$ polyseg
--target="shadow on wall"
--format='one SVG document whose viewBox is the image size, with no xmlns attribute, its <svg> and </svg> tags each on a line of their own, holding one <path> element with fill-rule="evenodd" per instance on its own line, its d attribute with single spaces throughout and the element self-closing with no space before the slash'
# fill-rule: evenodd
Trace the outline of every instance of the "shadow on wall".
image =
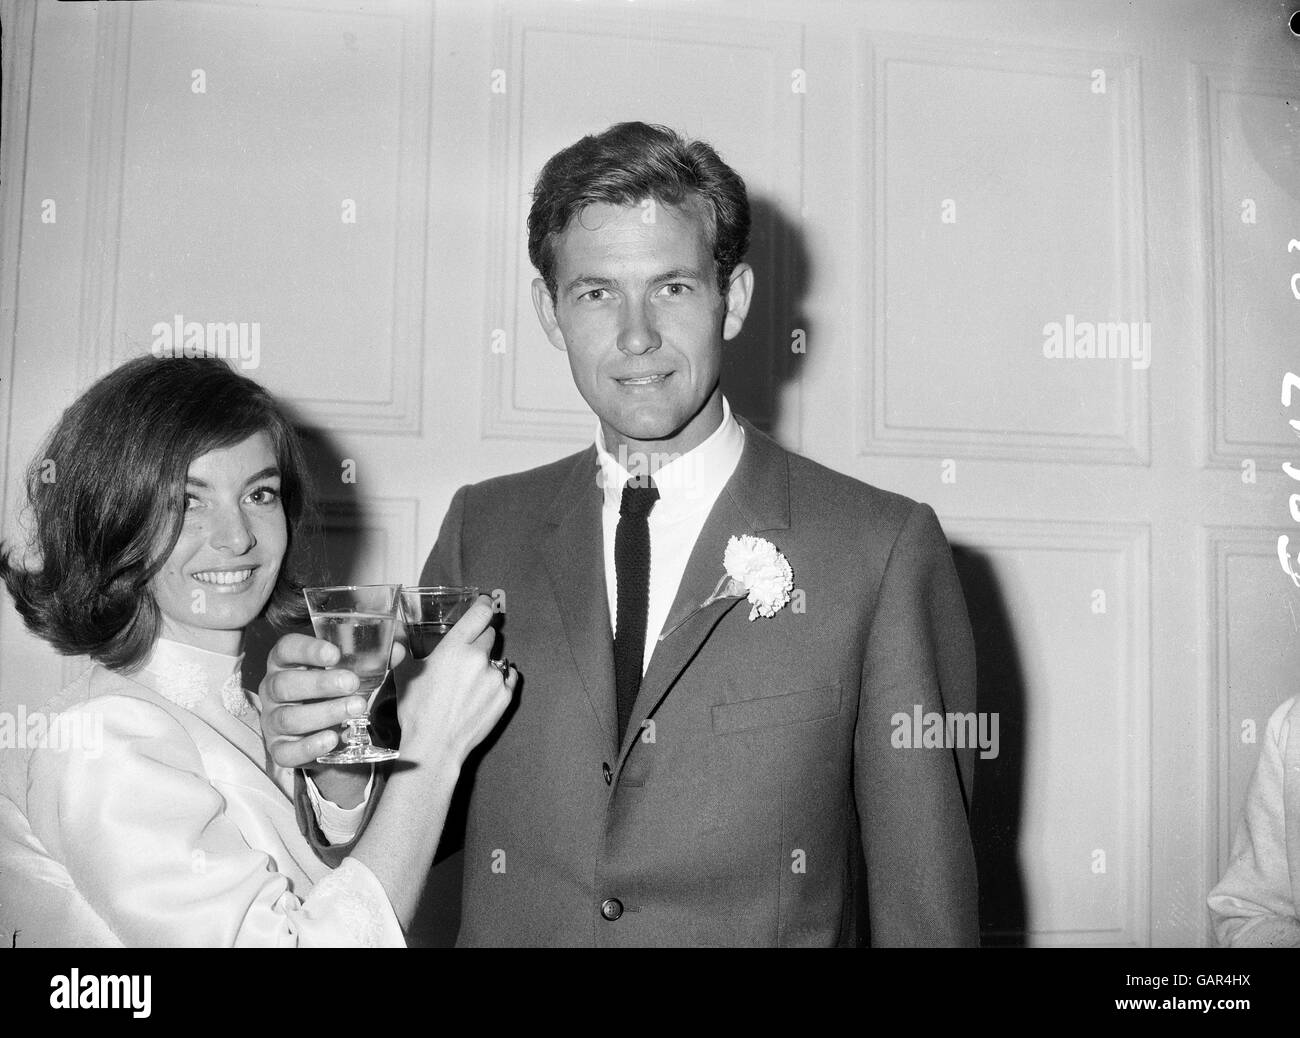
<svg viewBox="0 0 1300 1038">
<path fill-rule="evenodd" d="M 980 888 L 980 914 L 982 942 L 985 946 L 1023 946 L 1026 942 L 1027 910 L 1018 853 L 1022 820 L 1025 760 L 1026 695 L 1018 650 L 1002 591 L 988 557 L 974 548 L 953 544 L 953 554 L 971 622 L 977 653 L 977 709 L 983 713 L 996 713 L 999 718 L 999 756 L 988 760 L 977 757 L 971 823 Z"/>
<path fill-rule="evenodd" d="M 805 342 L 813 340 L 812 318 L 804 310 L 811 282 L 811 262 L 801 226 L 789 219 L 771 200 L 751 195 L 751 242 L 747 260 L 754 269 L 755 284 L 749 319 L 737 338 L 725 344 L 722 383 L 732 409 L 769 433 L 780 424 L 781 387 L 797 378 L 804 353 L 791 350 L 793 334 L 800 329 Z M 770 324 L 761 319 L 770 305 Z"/>
</svg>

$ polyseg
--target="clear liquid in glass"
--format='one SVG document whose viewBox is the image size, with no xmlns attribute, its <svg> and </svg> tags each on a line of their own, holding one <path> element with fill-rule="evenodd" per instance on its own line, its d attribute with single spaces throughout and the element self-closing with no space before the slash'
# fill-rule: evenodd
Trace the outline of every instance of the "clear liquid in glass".
<svg viewBox="0 0 1300 1038">
<path fill-rule="evenodd" d="M 341 657 L 335 668 L 349 670 L 356 674 L 360 683 L 357 694 L 365 695 L 369 703 L 383 683 L 388 672 L 390 650 L 395 620 L 392 614 L 369 614 L 355 611 L 313 614 L 312 621 L 316 636 L 333 644 L 340 650 Z"/>
</svg>

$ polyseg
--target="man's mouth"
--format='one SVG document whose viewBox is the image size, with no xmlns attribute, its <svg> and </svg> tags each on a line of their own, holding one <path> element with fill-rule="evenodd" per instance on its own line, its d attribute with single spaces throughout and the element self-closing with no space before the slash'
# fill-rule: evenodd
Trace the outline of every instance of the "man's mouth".
<svg viewBox="0 0 1300 1038">
<path fill-rule="evenodd" d="M 201 571 L 191 574 L 192 578 L 202 583 L 219 586 L 239 587 L 247 583 L 251 578 L 256 567 L 233 570 L 213 570 Z"/>
<path fill-rule="evenodd" d="M 617 378 L 616 381 L 625 386 L 648 386 L 658 384 L 664 382 L 671 374 L 671 372 L 660 374 L 653 374 L 631 377 Z"/>
</svg>

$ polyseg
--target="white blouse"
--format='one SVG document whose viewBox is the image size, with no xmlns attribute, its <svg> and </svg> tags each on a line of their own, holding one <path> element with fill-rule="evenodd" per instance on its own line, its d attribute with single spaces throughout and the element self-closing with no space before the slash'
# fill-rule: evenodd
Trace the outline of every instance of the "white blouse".
<svg viewBox="0 0 1300 1038">
<path fill-rule="evenodd" d="M 333 872 L 319 860 L 298 828 L 289 772 L 276 768 L 270 777 L 257 719 L 257 699 L 240 687 L 240 660 L 161 638 L 143 671 L 129 677 L 95 665 L 45 707 L 59 715 L 45 746 L 31 751 L 18 804 L 47 853 L 65 867 L 78 892 L 126 946 L 405 946 L 403 935 L 382 886 L 366 866 L 350 856 Z"/>
<path fill-rule="evenodd" d="M 1275 710 L 1264 729 L 1258 764 L 1250 784 L 1226 871 L 1208 897 L 1216 945 L 1235 947 L 1300 947 L 1300 762 L 1300 700 L 1293 696 Z"/>
</svg>

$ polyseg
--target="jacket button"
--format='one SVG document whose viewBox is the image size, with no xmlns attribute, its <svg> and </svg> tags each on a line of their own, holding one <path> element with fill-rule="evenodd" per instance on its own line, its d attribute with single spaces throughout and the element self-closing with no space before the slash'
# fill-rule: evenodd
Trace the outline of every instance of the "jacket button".
<svg viewBox="0 0 1300 1038">
<path fill-rule="evenodd" d="M 615 921 L 620 918 L 623 913 L 623 904 L 617 899 L 611 898 L 603 901 L 601 905 L 601 913 L 604 918 L 609 921 Z"/>
<path fill-rule="evenodd" d="M 608 762 L 604 762 L 602 765 L 602 774 L 607 785 L 612 784 L 612 770 Z"/>
</svg>

